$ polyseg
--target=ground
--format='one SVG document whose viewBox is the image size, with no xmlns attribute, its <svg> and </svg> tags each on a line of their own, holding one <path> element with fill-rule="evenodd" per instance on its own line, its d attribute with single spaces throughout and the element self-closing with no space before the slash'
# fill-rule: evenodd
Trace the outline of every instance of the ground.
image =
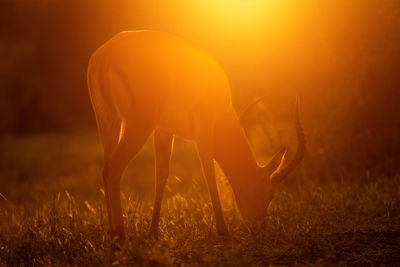
<svg viewBox="0 0 400 267">
<path fill-rule="evenodd" d="M 147 144 L 143 151 L 127 170 L 122 183 L 123 193 L 122 198 L 127 238 L 127 245 L 120 251 L 112 252 L 107 234 L 108 226 L 101 181 L 102 151 L 96 133 L 87 134 L 37 135 L 14 137 L 10 136 L 1 138 L 0 174 L 0 266 L 39 265 L 206 265 L 238 266 L 259 265 L 400 265 L 400 177 L 383 177 L 379 180 L 360 176 L 360 183 L 346 183 L 345 175 L 341 184 L 330 182 L 320 185 L 297 173 L 278 188 L 264 224 L 257 233 L 251 233 L 243 222 L 235 207 L 232 193 L 226 180 L 219 171 L 218 177 L 225 217 L 232 239 L 226 242 L 216 234 L 212 209 L 192 144 L 178 139 L 173 159 L 173 173 L 169 179 L 163 204 L 160 226 L 160 239 L 157 243 L 149 240 L 147 233 L 151 219 L 151 206 L 153 198 L 153 160 L 151 142 Z"/>
</svg>

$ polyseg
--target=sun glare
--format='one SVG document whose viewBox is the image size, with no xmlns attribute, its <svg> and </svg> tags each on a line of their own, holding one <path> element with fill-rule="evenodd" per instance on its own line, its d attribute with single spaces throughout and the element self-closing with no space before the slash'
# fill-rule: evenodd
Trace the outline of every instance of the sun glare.
<svg viewBox="0 0 400 267">
<path fill-rule="evenodd" d="M 207 0 L 201 2 L 200 12 L 207 16 L 210 21 L 213 21 L 226 29 L 239 30 L 241 29 L 248 30 L 252 28 L 257 28 L 263 25 L 264 23 L 272 21 L 280 15 L 289 2 L 286 0 Z"/>
<path fill-rule="evenodd" d="M 251 21 L 257 18 L 259 14 L 262 4 L 262 2 L 258 1 L 248 1 L 236 0 L 232 1 L 226 0 L 215 1 L 209 2 L 210 9 L 214 9 L 222 19 L 228 22 L 240 22 Z"/>
</svg>

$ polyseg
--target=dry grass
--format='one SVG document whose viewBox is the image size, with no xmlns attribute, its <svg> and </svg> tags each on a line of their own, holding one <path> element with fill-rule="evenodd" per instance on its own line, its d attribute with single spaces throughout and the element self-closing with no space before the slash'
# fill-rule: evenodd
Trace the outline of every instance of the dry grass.
<svg viewBox="0 0 400 267">
<path fill-rule="evenodd" d="M 400 265 L 400 176 L 384 180 L 370 180 L 361 184 L 340 184 L 329 183 L 322 187 L 303 177 L 288 181 L 279 188 L 269 211 L 265 226 L 257 235 L 251 234 L 241 220 L 235 208 L 227 182 L 219 174 L 219 183 L 226 221 L 233 239 L 225 243 L 216 235 L 211 204 L 190 143 L 179 141 L 174 157 L 173 174 L 169 179 L 167 191 L 164 199 L 160 224 L 160 240 L 156 243 L 149 241 L 147 234 L 151 217 L 151 208 L 153 189 L 152 150 L 149 144 L 127 171 L 123 183 L 123 205 L 128 244 L 121 252 L 111 253 L 107 234 L 108 224 L 101 188 L 101 151 L 95 134 L 84 135 L 11 137 L 2 139 L 0 192 L 4 197 L 0 196 L 0 265 L 10 266 L 21 265 L 160 265 L 218 265 L 235 266 L 281 264 L 291 264 Z"/>
</svg>

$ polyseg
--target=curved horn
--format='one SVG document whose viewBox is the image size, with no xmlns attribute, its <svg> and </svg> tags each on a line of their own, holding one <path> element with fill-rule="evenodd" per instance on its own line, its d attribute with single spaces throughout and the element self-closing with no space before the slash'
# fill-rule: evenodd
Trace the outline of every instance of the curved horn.
<svg viewBox="0 0 400 267">
<path fill-rule="evenodd" d="M 239 116 L 240 121 L 242 121 L 242 120 L 247 114 L 251 108 L 266 98 L 268 97 L 266 96 L 262 96 L 264 97 L 261 97 L 257 99 L 251 103 L 243 110 Z"/>
<path fill-rule="evenodd" d="M 299 98 L 297 95 L 296 99 L 295 110 L 295 124 L 297 137 L 298 141 L 297 150 L 292 160 L 289 164 L 273 174 L 271 178 L 271 183 L 275 186 L 285 179 L 287 175 L 293 171 L 299 164 L 303 158 L 305 154 L 306 150 L 306 141 L 304 131 L 300 122 L 299 115 Z"/>
</svg>

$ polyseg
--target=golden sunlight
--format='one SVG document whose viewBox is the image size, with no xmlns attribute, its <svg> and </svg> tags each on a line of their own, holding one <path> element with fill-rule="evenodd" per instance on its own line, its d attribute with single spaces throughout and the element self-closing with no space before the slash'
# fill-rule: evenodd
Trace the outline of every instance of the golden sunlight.
<svg viewBox="0 0 400 267">
<path fill-rule="evenodd" d="M 289 4 L 288 0 L 232 0 L 205 0 L 207 1 L 195 2 L 200 13 L 206 16 L 210 22 L 218 23 L 219 27 L 222 27 L 226 30 L 246 30 L 259 28 L 264 23 L 276 19 Z"/>
<path fill-rule="evenodd" d="M 110 265 L 133 266 L 236 266 L 348 265 L 400 266 L 400 111 L 396 99 L 400 99 L 400 0 L 306 0 L 116 0 L 112 1 L 0 0 L 0 74 L 0 174 L 0 266 L 99 266 Z"/>
</svg>

